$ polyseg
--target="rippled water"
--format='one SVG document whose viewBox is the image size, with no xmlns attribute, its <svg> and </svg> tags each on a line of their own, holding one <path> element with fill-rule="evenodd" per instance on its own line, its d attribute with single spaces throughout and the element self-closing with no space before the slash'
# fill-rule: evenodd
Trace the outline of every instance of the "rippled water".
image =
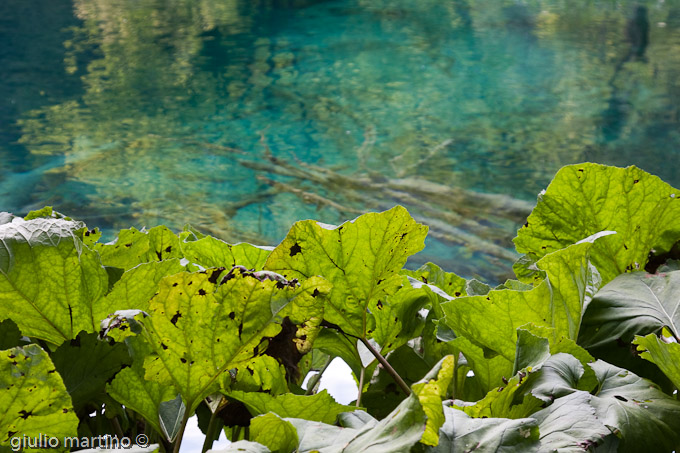
<svg viewBox="0 0 680 453">
<path fill-rule="evenodd" d="M 562 165 L 588 160 L 624 166 L 634 164 L 680 186 L 678 108 L 680 93 L 680 2 L 589 1 L 501 1 L 487 2 L 426 0 L 266 1 L 238 0 L 4 0 L 0 12 L 0 209 L 19 213 L 48 204 L 111 233 L 120 228 L 164 223 L 178 230 L 187 222 L 230 241 L 278 242 L 294 221 L 308 217 L 335 224 L 367 210 L 382 210 L 401 203 L 431 228 L 431 237 L 419 260 L 434 260 L 450 270 L 500 281 L 513 260 L 510 239 L 538 193 Z"/>
</svg>

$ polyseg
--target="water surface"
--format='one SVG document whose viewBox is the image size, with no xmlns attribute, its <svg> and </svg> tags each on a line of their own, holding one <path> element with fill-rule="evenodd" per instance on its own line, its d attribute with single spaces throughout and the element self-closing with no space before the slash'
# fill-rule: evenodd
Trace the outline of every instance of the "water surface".
<svg viewBox="0 0 680 453">
<path fill-rule="evenodd" d="M 0 209 L 22 213 L 47 204 L 106 230 L 164 224 L 179 230 L 186 222 L 226 240 L 276 244 L 294 221 L 308 217 L 335 224 L 364 212 L 402 204 L 431 228 L 431 237 L 419 260 L 434 260 L 447 269 L 492 280 L 503 279 L 513 258 L 510 241 L 524 213 L 561 165 L 584 161 L 638 166 L 680 186 L 678 103 L 680 95 L 680 2 L 526 0 L 488 2 L 425 0 L 262 1 L 240 0 L 4 0 L 0 10 Z"/>
</svg>

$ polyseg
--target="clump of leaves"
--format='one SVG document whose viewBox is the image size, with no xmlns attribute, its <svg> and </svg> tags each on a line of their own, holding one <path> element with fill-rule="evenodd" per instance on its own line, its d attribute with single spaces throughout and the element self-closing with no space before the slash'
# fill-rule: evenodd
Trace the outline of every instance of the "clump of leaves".
<svg viewBox="0 0 680 453">
<path fill-rule="evenodd" d="M 517 277 L 496 288 L 451 274 L 430 263 L 417 270 L 403 269 L 408 258 L 423 248 L 427 227 L 416 222 L 403 207 L 364 215 L 337 227 L 309 220 L 298 222 L 276 248 L 227 243 L 188 228 L 176 234 L 165 227 L 122 230 L 113 243 L 101 243 L 98 231 L 45 207 L 22 218 L 0 213 L 0 445 L 13 448 L 19 438 L 111 435 L 132 438 L 143 433 L 154 443 L 143 451 L 178 451 L 188 418 L 197 413 L 207 452 L 223 430 L 233 443 L 225 451 L 319 452 L 610 451 L 673 451 L 680 443 L 680 404 L 674 396 L 680 385 L 680 313 L 677 309 L 680 275 L 675 261 L 680 232 L 680 192 L 639 169 L 583 164 L 563 168 L 544 192 L 514 242 L 522 256 L 514 267 Z M 328 393 L 315 391 L 319 376 L 335 356 L 347 361 L 360 385 L 353 406 L 338 405 Z M 310 374 L 315 377 L 306 389 L 301 385 Z"/>
</svg>

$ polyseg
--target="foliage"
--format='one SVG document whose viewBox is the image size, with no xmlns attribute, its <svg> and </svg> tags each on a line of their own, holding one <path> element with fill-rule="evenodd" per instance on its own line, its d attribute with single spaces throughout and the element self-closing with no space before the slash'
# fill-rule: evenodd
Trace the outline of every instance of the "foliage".
<svg viewBox="0 0 680 453">
<path fill-rule="evenodd" d="M 205 452 L 223 429 L 233 442 L 225 451 L 321 452 L 568 451 L 673 451 L 680 443 L 680 402 L 672 396 L 680 384 L 678 297 L 680 271 L 658 266 L 673 254 L 680 235 L 678 191 L 639 170 L 583 164 L 561 169 L 520 232 L 515 244 L 527 254 L 515 267 L 519 279 L 494 288 L 450 274 L 430 263 L 417 270 L 403 269 L 408 257 L 422 249 L 427 227 L 416 222 L 403 207 L 364 215 L 337 227 L 308 220 L 296 223 L 277 248 L 227 243 L 187 228 L 177 235 L 162 225 L 148 230 L 122 230 L 114 243 L 100 243 L 98 232 L 47 208 L 23 218 L 0 214 L 0 406 L 0 448 L 9 448 L 18 436 L 146 436 L 163 452 L 178 451 L 188 418 L 197 413 L 206 438 Z M 360 384 L 356 405 L 338 405 L 328 393 L 300 387 L 307 376 L 318 375 L 335 356 L 348 362 Z"/>
</svg>

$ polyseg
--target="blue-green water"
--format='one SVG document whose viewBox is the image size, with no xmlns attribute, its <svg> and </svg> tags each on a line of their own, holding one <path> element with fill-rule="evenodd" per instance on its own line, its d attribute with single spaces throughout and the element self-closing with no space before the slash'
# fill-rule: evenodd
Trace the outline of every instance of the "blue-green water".
<svg viewBox="0 0 680 453">
<path fill-rule="evenodd" d="M 111 232 L 133 225 L 139 227 L 164 223 L 178 230 L 187 222 L 229 241 L 278 242 L 294 221 L 308 217 L 335 224 L 364 212 L 404 204 L 418 219 L 431 225 L 432 236 L 419 260 L 434 260 L 449 270 L 500 280 L 512 262 L 511 243 L 520 218 L 561 165 L 587 160 L 623 166 L 634 164 L 680 186 L 680 137 L 678 109 L 680 88 L 680 2 L 646 1 L 541 0 L 484 2 L 429 0 L 260 1 L 242 0 L 4 0 L 0 12 L 0 209 L 22 213 L 48 204 Z M 489 203 L 475 198 L 477 192 L 505 196 Z M 503 217 L 503 206 L 513 205 L 515 214 Z"/>
</svg>

